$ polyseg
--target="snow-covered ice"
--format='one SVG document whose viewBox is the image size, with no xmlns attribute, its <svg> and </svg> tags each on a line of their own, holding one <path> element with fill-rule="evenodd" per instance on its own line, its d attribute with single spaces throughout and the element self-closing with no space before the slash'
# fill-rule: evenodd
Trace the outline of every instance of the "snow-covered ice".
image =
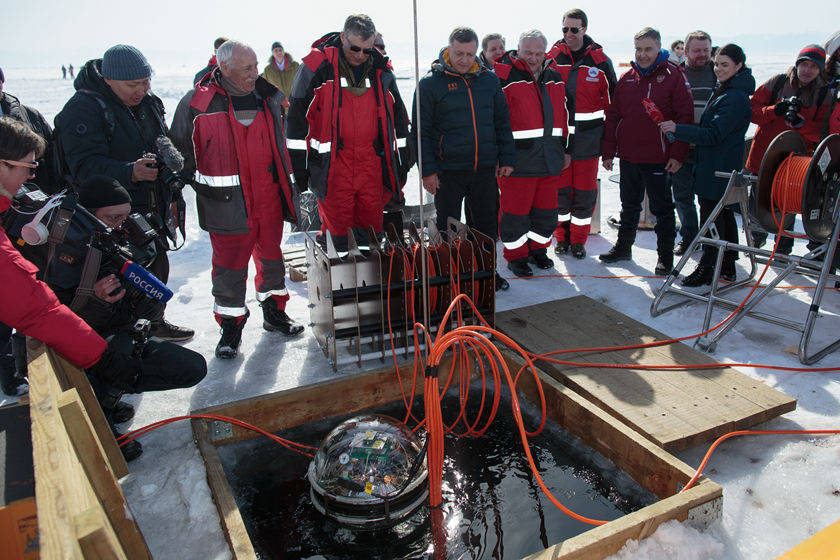
<svg viewBox="0 0 840 560">
<path fill-rule="evenodd" d="M 731 439 L 720 446 L 707 466 L 706 475 L 724 487 L 723 519 L 704 532 L 670 521 L 644 542 L 630 542 L 615 558 L 688 559 L 704 558 L 759 559 L 773 558 L 840 518 L 840 437 L 763 436 Z M 135 395 L 126 399 L 138 409 L 130 429 L 206 407 L 299 386 L 357 370 L 351 365 L 334 374 L 310 333 L 292 340 L 262 330 L 259 310 L 249 285 L 248 305 L 253 315 L 245 328 L 240 357 L 226 362 L 212 358 L 219 332 L 212 318 L 209 238 L 197 226 L 192 192 L 188 189 L 188 241 L 180 251 L 171 255 L 172 269 L 170 284 L 176 295 L 168 307 L 167 316 L 172 322 L 196 328 L 196 337 L 185 345 L 208 357 L 208 377 L 194 389 Z M 204 467 L 188 422 L 178 422 L 141 437 L 145 453 L 130 465 L 131 474 L 122 481 L 125 494 L 155 559 L 221 559 L 231 557 L 206 480 Z M 652 295 L 662 280 L 649 277 L 657 259 L 653 232 L 639 232 L 632 261 L 606 267 L 596 257 L 610 247 L 617 233 L 605 221 L 619 206 L 617 185 L 608 181 L 609 173 L 602 171 L 602 234 L 589 237 L 586 260 L 554 257 L 557 273 L 575 277 L 511 281 L 511 289 L 497 296 L 498 311 L 584 294 L 675 338 L 700 332 L 702 309 L 697 304 L 651 318 L 649 310 Z M 789 373 L 742 367 L 740 371 L 799 400 L 797 410 L 757 427 L 761 429 L 840 429 L 840 376 L 836 373 Z M 798 344 L 799 333 L 747 318 L 721 340 L 712 358 L 720 361 L 799 366 L 798 358 L 784 349 Z M 6 68 L 6 90 L 41 110 L 50 121 L 73 92 L 70 82 L 51 77 L 55 70 Z M 163 98 L 170 119 L 196 68 L 158 71 L 153 79 L 153 90 Z M 804 320 L 810 289 L 782 289 L 766 300 L 763 310 Z M 827 342 L 840 331 L 840 306 L 836 290 L 830 290 L 822 302 L 826 321 L 816 337 Z M 291 298 L 287 312 L 301 322 L 308 323 L 306 285 L 288 282 Z M 704 444 L 676 454 L 686 463 L 697 467 L 708 446 Z M 781 63 L 765 63 L 753 67 L 759 82 L 786 67 Z M 418 180 L 415 169 L 405 189 L 417 201 Z M 840 366 L 840 353 L 825 357 L 818 366 Z M 408 100 L 414 84 L 404 79 L 399 85 Z M 813 280 L 795 277 L 788 283 L 812 287 Z M 628 275 L 638 275 L 628 279 L 595 279 L 590 276 Z M 797 240 L 794 251 L 804 254 L 804 242 Z M 739 273 L 744 274 L 745 257 L 739 261 Z M 2 398 L 0 406 L 14 399 Z"/>
</svg>

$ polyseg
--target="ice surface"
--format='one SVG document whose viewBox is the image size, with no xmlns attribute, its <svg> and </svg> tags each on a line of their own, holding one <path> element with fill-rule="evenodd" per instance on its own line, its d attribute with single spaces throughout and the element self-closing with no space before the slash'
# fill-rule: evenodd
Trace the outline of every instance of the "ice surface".
<svg viewBox="0 0 840 560">
<path fill-rule="evenodd" d="M 840 437 L 815 438 L 785 437 L 735 438 L 720 446 L 705 472 L 724 488 L 723 520 L 705 534 L 673 522 L 636 547 L 631 557 L 682 559 L 715 557 L 758 560 L 774 557 L 838 519 L 840 507 Z M 210 289 L 210 246 L 208 236 L 197 227 L 193 192 L 187 189 L 187 244 L 171 256 L 172 268 L 170 286 L 176 293 L 166 312 L 170 321 L 196 329 L 196 337 L 185 345 L 209 357 L 207 378 L 194 389 L 131 396 L 127 400 L 138 409 L 129 429 L 201 408 L 312 383 L 335 376 L 310 333 L 293 340 L 262 331 L 260 313 L 249 285 L 248 305 L 254 315 L 245 327 L 240 357 L 227 362 L 212 358 L 219 327 L 213 322 Z M 141 438 L 145 453 L 130 465 L 131 474 L 122 481 L 126 496 L 155 559 L 219 559 L 231 557 L 206 481 L 206 473 L 187 422 L 176 422 Z M 569 274 L 575 277 L 512 280 L 510 291 L 498 294 L 497 309 L 502 310 L 583 294 L 602 302 L 673 337 L 699 333 L 703 310 L 695 304 L 651 319 L 649 310 L 652 294 L 662 281 L 649 277 L 656 261 L 655 238 L 651 232 L 639 232 L 632 261 L 604 267 L 596 258 L 614 243 L 616 232 L 605 221 L 619 209 L 618 188 L 602 170 L 602 234 L 588 238 L 586 260 L 554 257 L 557 274 Z M 840 390 L 838 373 L 788 373 L 741 367 L 742 372 L 798 399 L 797 410 L 758 428 L 840 428 Z M 784 349 L 799 343 L 797 332 L 754 320 L 744 320 L 722 339 L 713 358 L 722 361 L 799 366 L 797 358 Z M 41 110 L 50 122 L 73 92 L 71 82 L 53 79 L 41 69 L 5 68 L 5 90 Z M 192 68 L 173 72 L 159 69 L 153 78 L 153 90 L 163 98 L 169 118 L 202 60 Z M 802 321 L 807 309 L 808 289 L 789 289 L 767 298 L 764 310 Z M 829 290 L 821 308 L 829 321 L 814 337 L 826 341 L 837 335 L 840 322 L 837 292 Z M 290 282 L 289 315 L 308 323 L 306 286 Z M 775 60 L 753 64 L 758 83 L 787 66 Z M 702 445 L 677 454 L 690 465 L 697 466 L 708 446 Z M 410 201 L 418 201 L 416 167 L 405 190 Z M 824 358 L 819 366 L 840 366 L 840 353 Z M 414 85 L 407 80 L 398 81 L 407 101 Z M 812 286 L 814 280 L 795 278 L 789 284 Z M 804 254 L 804 242 L 797 239 L 794 252 Z M 354 366 L 346 366 L 339 374 L 357 371 Z M 15 401 L 3 396 L 0 405 Z M 596 280 L 592 275 L 615 277 Z M 744 258 L 738 268 L 743 276 Z"/>
</svg>

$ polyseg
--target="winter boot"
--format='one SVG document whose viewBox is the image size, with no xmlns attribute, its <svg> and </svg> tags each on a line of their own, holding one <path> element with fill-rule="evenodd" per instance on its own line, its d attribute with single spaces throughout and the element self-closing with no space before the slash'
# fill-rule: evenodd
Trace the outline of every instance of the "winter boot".
<svg viewBox="0 0 840 560">
<path fill-rule="evenodd" d="M 712 281 L 714 273 L 714 268 L 700 263 L 695 270 L 689 275 L 683 278 L 682 285 L 686 287 L 696 287 L 706 285 L 710 285 Z"/>
<path fill-rule="evenodd" d="M 555 254 L 560 255 L 564 255 L 569 253 L 570 247 L 570 243 L 564 240 L 562 241 L 557 241 L 555 245 L 554 250 Z"/>
<path fill-rule="evenodd" d="M 508 281 L 504 278 L 500 276 L 498 272 L 495 273 L 495 291 L 505 291 L 509 289 L 510 285 Z"/>
<path fill-rule="evenodd" d="M 635 240 L 635 232 L 627 233 L 620 231 L 615 244 L 608 252 L 600 255 L 599 258 L 603 263 L 612 263 L 625 260 L 631 260 L 632 256 L 631 248 Z"/>
<path fill-rule="evenodd" d="M 142 446 L 139 441 L 135 439 L 120 446 L 120 449 L 127 463 L 139 457 L 142 453 Z M 111 427 L 112 432 L 117 439 L 117 443 L 119 444 L 122 442 L 118 439 L 124 435 L 112 424 Z"/>
<path fill-rule="evenodd" d="M 517 277 L 529 277 L 533 276 L 533 272 L 528 264 L 527 259 L 521 258 L 508 262 L 508 267 L 511 271 Z"/>
<path fill-rule="evenodd" d="M 176 342 L 190 340 L 194 335 L 194 330 L 187 328 L 174 325 L 163 319 L 151 322 L 150 335 L 165 340 Z"/>
<path fill-rule="evenodd" d="M 655 267 L 654 273 L 659 276 L 664 276 L 670 273 L 673 268 L 673 258 L 674 256 L 673 243 L 672 239 L 661 240 L 657 239 L 657 246 L 658 260 Z"/>
<path fill-rule="evenodd" d="M 529 256 L 529 260 L 535 264 L 537 268 L 545 270 L 553 268 L 554 264 L 552 260 L 547 256 L 547 250 L 544 248 L 531 251 Z"/>
<path fill-rule="evenodd" d="M 727 255 L 725 253 L 721 268 L 720 279 L 729 282 L 736 282 L 736 274 L 735 259 L 727 258 Z"/>
<path fill-rule="evenodd" d="M 246 312 L 246 315 L 239 317 L 222 317 L 220 323 L 221 329 L 221 337 L 216 347 L 215 352 L 216 357 L 222 359 L 231 359 L 236 357 L 241 340 L 241 335 L 250 312 Z"/>
<path fill-rule="evenodd" d="M 586 252 L 583 244 L 579 243 L 575 243 L 570 246 L 570 254 L 575 258 L 579 260 L 585 258 Z"/>
<path fill-rule="evenodd" d="M 113 409 L 104 411 L 109 420 L 115 424 L 125 423 L 129 421 L 134 417 L 135 411 L 134 407 L 130 404 L 118 401 Z"/>
<path fill-rule="evenodd" d="M 270 332 L 278 331 L 287 336 L 295 336 L 301 333 L 304 329 L 303 325 L 296 322 L 287 315 L 284 310 L 280 310 L 274 297 L 270 297 L 260 304 L 262 308 L 264 319 L 263 328 Z"/>
</svg>

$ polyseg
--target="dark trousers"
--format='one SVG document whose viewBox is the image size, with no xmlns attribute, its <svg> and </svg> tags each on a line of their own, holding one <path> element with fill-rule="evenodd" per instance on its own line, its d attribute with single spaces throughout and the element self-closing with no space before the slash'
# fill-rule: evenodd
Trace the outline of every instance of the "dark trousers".
<svg viewBox="0 0 840 560">
<path fill-rule="evenodd" d="M 167 250 L 157 239 L 155 243 L 157 251 L 157 255 L 155 259 L 148 268 L 151 273 L 165 284 L 168 282 L 170 267 Z M 157 322 L 163 319 L 166 303 L 158 306 L 153 307 L 153 312 L 148 316 L 143 317 L 153 322 Z"/>
<path fill-rule="evenodd" d="M 439 189 L 434 198 L 437 215 L 436 224 L 440 231 L 446 231 L 447 218 L 451 217 L 460 221 L 462 204 L 465 204 L 466 224 L 494 240 L 498 237 L 499 205 L 499 191 L 494 168 L 488 167 L 469 172 L 445 171 L 438 174 L 439 182 Z"/>
<path fill-rule="evenodd" d="M 27 373 L 27 360 L 25 336 L 16 332 L 12 335 L 12 328 L 0 322 L 0 382 L 4 385 L 9 385 L 16 376 L 21 377 L 25 377 Z"/>
<path fill-rule="evenodd" d="M 207 370 L 206 362 L 201 354 L 168 341 L 152 337 L 148 341 L 142 354 L 141 373 L 133 389 L 126 392 L 137 393 L 192 387 L 197 384 L 206 376 Z M 111 387 L 94 377 L 88 376 L 96 395 L 101 403 Z"/>
<path fill-rule="evenodd" d="M 681 226 L 679 232 L 682 239 L 689 243 L 699 233 L 699 225 L 694 193 L 693 162 L 688 159 L 676 173 L 668 174 L 674 202 Z"/>
<path fill-rule="evenodd" d="M 647 193 L 650 209 L 656 218 L 655 231 L 658 241 L 664 241 L 670 239 L 672 243 L 675 238 L 676 221 L 674 212 L 675 208 L 666 180 L 665 164 L 637 164 L 624 160 L 620 160 L 620 195 L 621 205 L 619 235 L 634 239 L 637 228 L 645 193 Z"/>
<path fill-rule="evenodd" d="M 724 207 L 718 215 L 714 222 L 721 239 L 734 243 L 738 243 L 738 230 L 735 218 L 734 213 L 731 209 Z M 715 200 L 698 197 L 700 208 L 700 222 L 704 223 L 709 217 L 719 201 Z M 700 262 L 701 266 L 711 267 L 714 266 L 718 251 L 717 247 L 709 245 L 703 245 L 703 250 Z M 738 257 L 738 251 L 727 250 L 724 254 L 724 261 L 729 261 L 734 262 Z"/>
</svg>

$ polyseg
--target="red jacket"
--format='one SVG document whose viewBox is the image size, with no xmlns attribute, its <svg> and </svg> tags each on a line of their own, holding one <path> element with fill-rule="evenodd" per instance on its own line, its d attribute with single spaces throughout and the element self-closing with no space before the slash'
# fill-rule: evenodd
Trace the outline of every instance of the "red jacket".
<svg viewBox="0 0 840 560">
<path fill-rule="evenodd" d="M 570 143 L 574 160 L 596 159 L 600 152 L 605 112 L 610 104 L 610 100 L 616 84 L 616 78 L 611 59 L 603 53 L 603 48 L 588 36 L 584 36 L 583 54 L 575 61 L 572 52 L 564 40 L 557 41 L 546 55 L 546 59 L 551 59 L 561 74 L 567 90 L 572 136 Z M 573 87 L 569 80 L 574 80 Z"/>
<path fill-rule="evenodd" d="M 314 42 L 310 53 L 304 58 L 293 83 L 290 101 L 288 143 L 297 184 L 303 189 L 310 188 L 321 201 L 332 186 L 350 182 L 349 178 L 341 176 L 337 166 L 330 166 L 331 161 L 344 146 L 345 141 L 339 116 L 343 95 L 353 95 L 344 91 L 348 84 L 347 79 L 340 75 L 341 42 L 338 33 L 331 33 Z M 366 87 L 374 89 L 379 136 L 375 145 L 379 160 L 375 175 L 382 175 L 384 189 L 398 196 L 406 181 L 408 171 L 414 162 L 407 143 L 408 131 L 408 116 L 398 90 L 389 59 L 375 49 L 371 56 L 371 68 L 364 80 Z"/>
<path fill-rule="evenodd" d="M 693 100 L 690 87 L 682 70 L 667 59 L 667 50 L 663 52 L 651 68 L 644 76 L 634 61 L 629 70 L 622 75 L 617 84 L 611 104 L 606 112 L 605 131 L 601 146 L 602 157 L 606 159 L 619 158 L 634 163 L 664 164 L 672 158 L 681 163 L 687 159 L 689 145 L 684 142 L 669 143 L 659 128 L 649 117 L 642 104 L 642 99 L 647 97 L 653 100 L 664 115 L 664 119 L 680 124 L 694 124 Z"/>
<path fill-rule="evenodd" d="M 804 139 L 809 151 L 813 150 L 820 139 L 821 129 L 827 116 L 831 102 L 831 96 L 822 78 L 818 77 L 804 90 L 796 90 L 791 86 L 790 73 L 776 75 L 760 86 L 751 98 L 752 112 L 751 122 L 758 124 L 747 161 L 746 168 L 756 175 L 759 171 L 763 157 L 771 141 L 780 133 L 787 130 L 794 130 Z M 794 129 L 788 125 L 783 116 L 777 116 L 774 111 L 775 104 L 781 99 L 790 97 L 794 95 L 798 96 L 804 105 L 801 114 L 805 120 L 802 126 Z"/>
<path fill-rule="evenodd" d="M 837 92 L 838 100 L 834 104 L 834 108 L 828 120 L 828 134 L 840 134 L 840 91 Z"/>
<path fill-rule="evenodd" d="M 286 148 L 284 107 L 285 99 L 279 90 L 260 76 L 253 93 L 258 115 L 247 128 L 236 120 L 231 98 L 219 83 L 220 70 L 216 69 L 183 97 L 175 113 L 171 131 L 174 141 L 185 157 L 184 175 L 193 174 L 191 185 L 195 189 L 200 227 L 210 232 L 229 235 L 249 233 L 248 217 L 257 217 L 295 222 L 290 160 Z"/>
<path fill-rule="evenodd" d="M 106 342 L 81 319 L 60 302 L 48 286 L 35 278 L 37 267 L 22 257 L 14 247 L 4 232 L 0 231 L 0 304 L 0 321 L 27 335 L 42 341 L 52 347 L 74 364 L 83 368 L 90 367 L 98 361 L 107 346 Z M 0 196 L 0 213 L 11 207 L 7 198 Z"/>
<path fill-rule="evenodd" d="M 499 77 L 509 110 L 509 116 L 516 154 L 513 176 L 524 177 L 540 177 L 561 175 L 564 165 L 564 157 L 569 130 L 566 93 L 562 77 L 558 71 L 550 66 L 545 67 L 537 81 L 525 62 L 516 57 L 516 51 L 507 51 L 494 65 L 495 73 Z"/>
</svg>

